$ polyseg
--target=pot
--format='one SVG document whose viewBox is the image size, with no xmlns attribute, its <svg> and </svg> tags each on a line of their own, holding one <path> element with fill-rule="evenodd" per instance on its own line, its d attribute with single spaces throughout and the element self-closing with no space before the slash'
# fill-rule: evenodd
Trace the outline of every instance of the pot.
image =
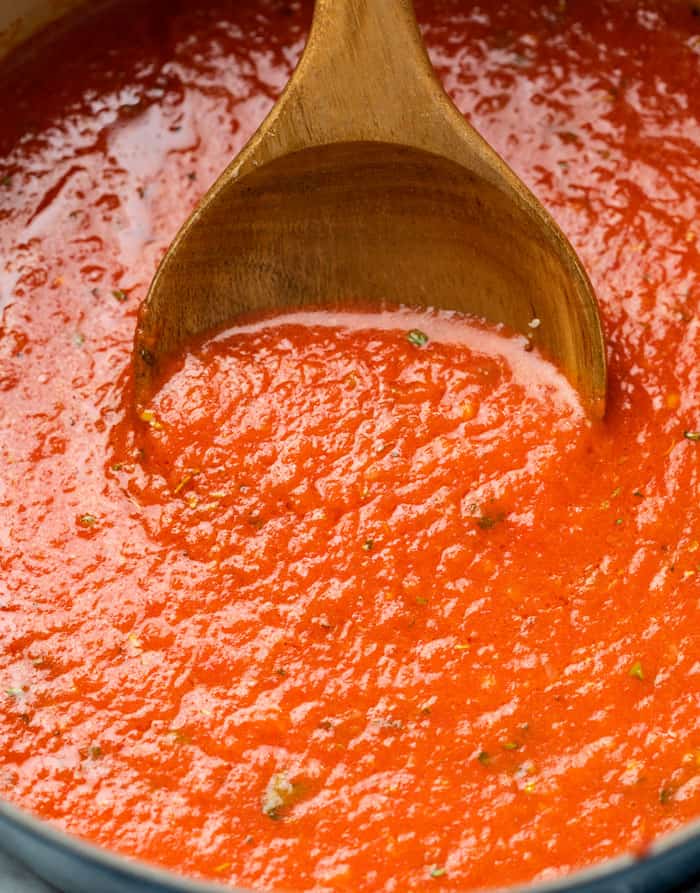
<svg viewBox="0 0 700 893">
<path fill-rule="evenodd" d="M 48 883 L 68 893 L 216 893 L 225 889 L 221 884 L 196 881 L 99 848 L 0 800 L 0 848 Z M 658 840 L 644 853 L 629 853 L 559 879 L 518 888 L 534 893 L 662 893 L 684 887 L 690 893 L 693 882 L 700 882 L 700 819 Z M 42 27 L 89 0 L 0 0 L 0 59 Z"/>
</svg>

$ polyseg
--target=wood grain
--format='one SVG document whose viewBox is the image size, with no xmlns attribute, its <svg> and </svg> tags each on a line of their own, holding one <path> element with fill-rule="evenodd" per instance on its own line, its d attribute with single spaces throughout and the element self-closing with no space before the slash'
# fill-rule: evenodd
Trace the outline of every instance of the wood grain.
<svg viewBox="0 0 700 893">
<path fill-rule="evenodd" d="M 559 365 L 578 390 L 592 417 L 604 415 L 606 383 L 605 346 L 593 289 L 573 249 L 543 207 L 455 108 L 435 76 L 420 37 L 410 0 L 317 0 L 313 25 L 303 57 L 283 95 L 257 133 L 216 182 L 180 232 L 159 269 L 140 311 L 134 353 L 137 404 L 148 402 L 163 358 L 182 347 L 188 338 L 233 321 L 243 312 L 306 306 L 342 305 L 351 299 L 451 308 L 506 324 L 525 335 Z"/>
</svg>

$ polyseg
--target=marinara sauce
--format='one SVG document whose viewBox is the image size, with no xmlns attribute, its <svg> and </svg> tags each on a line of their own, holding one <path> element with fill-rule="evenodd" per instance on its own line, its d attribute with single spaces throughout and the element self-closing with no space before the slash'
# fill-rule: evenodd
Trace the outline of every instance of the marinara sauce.
<svg viewBox="0 0 700 893">
<path fill-rule="evenodd" d="M 199 877 L 265 889 L 391 891 L 476 888 L 556 876 L 631 849 L 636 850 L 700 814 L 700 369 L 699 303 L 700 21 L 696 2 L 416 0 L 430 55 L 459 107 L 551 209 L 579 252 L 600 296 L 610 355 L 609 411 L 604 425 L 591 426 L 567 382 L 519 336 L 442 312 L 357 309 L 248 320 L 198 342 L 172 365 L 153 401 L 136 419 L 130 407 L 130 357 L 136 309 L 177 226 L 271 107 L 299 56 L 310 21 L 311 2 L 207 0 L 191 4 L 158 0 L 104 5 L 49 32 L 2 64 L 3 114 L 0 118 L 0 682 L 0 796 L 97 843 Z"/>
</svg>

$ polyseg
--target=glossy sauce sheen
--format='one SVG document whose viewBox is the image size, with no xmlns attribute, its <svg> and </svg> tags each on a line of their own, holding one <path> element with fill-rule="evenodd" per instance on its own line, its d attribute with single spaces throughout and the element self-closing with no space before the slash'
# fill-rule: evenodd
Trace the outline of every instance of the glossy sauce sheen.
<svg viewBox="0 0 700 893">
<path fill-rule="evenodd" d="M 492 886 L 558 875 L 648 843 L 700 814 L 700 566 L 699 459 L 700 22 L 688 3 L 503 0 L 496 13 L 463 0 L 420 0 L 416 5 L 432 57 L 459 107 L 551 209 L 578 249 L 600 296 L 610 353 L 609 413 L 604 427 L 592 428 L 560 375 L 516 338 L 443 314 L 346 312 L 254 321 L 202 343 L 172 373 L 140 421 L 129 416 L 129 362 L 136 308 L 179 221 L 259 123 L 290 74 L 308 30 L 310 3 L 213 2 L 127 4 L 97 13 L 2 68 L 4 111 L 0 121 L 0 506 L 0 795 L 93 841 L 190 874 L 267 889 L 398 891 Z"/>
</svg>

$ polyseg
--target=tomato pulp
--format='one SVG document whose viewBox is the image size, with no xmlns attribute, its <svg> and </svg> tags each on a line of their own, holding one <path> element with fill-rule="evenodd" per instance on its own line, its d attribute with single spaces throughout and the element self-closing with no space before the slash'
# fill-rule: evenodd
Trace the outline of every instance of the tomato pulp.
<svg viewBox="0 0 700 893">
<path fill-rule="evenodd" d="M 496 12 L 462 0 L 421 0 L 416 6 L 433 60 L 459 107 L 553 211 L 581 255 L 599 293 L 610 352 L 609 412 L 604 426 L 590 426 L 563 379 L 517 337 L 446 314 L 414 311 L 314 313 L 251 321 L 199 343 L 172 367 L 153 403 L 134 421 L 129 410 L 129 363 L 136 309 L 167 243 L 204 189 L 253 131 L 289 76 L 308 30 L 311 3 L 208 0 L 192 7 L 160 2 L 104 6 L 2 64 L 6 109 L 0 125 L 1 360 L 0 796 L 104 846 L 191 874 L 264 889 L 381 890 L 465 889 L 552 877 L 646 844 L 700 814 L 700 607 L 698 247 L 700 128 L 700 31 L 692 2 L 503 2 Z"/>
</svg>

